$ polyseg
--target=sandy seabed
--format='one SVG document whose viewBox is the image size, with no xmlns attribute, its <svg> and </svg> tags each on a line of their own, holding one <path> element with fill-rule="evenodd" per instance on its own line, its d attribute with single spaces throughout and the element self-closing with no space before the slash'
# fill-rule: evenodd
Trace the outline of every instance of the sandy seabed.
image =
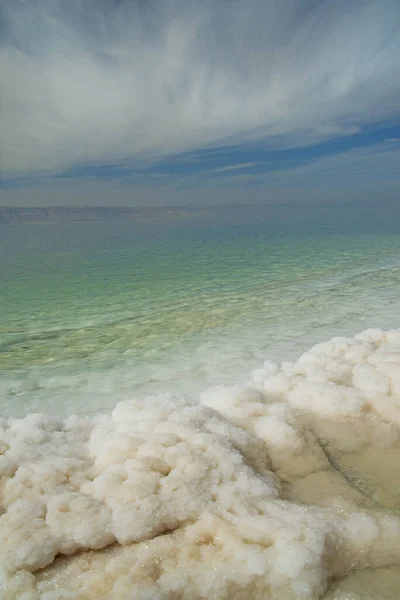
<svg viewBox="0 0 400 600">
<path fill-rule="evenodd" d="M 268 361 L 241 387 L 216 387 L 203 392 L 197 403 L 183 398 L 164 395 L 119 403 L 110 415 L 61 419 L 39 414 L 0 421 L 0 595 L 3 600 L 180 600 L 184 599 L 275 600 L 362 600 L 399 599 L 400 577 L 400 330 L 384 331 L 372 329 L 351 338 L 334 338 L 309 350 L 294 363 L 284 362 L 280 367 Z"/>
</svg>

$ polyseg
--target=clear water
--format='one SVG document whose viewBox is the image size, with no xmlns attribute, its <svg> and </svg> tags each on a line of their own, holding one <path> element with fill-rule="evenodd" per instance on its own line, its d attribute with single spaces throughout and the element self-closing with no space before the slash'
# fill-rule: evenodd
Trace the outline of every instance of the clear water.
<svg viewBox="0 0 400 600">
<path fill-rule="evenodd" d="M 18 416 L 38 410 L 55 414 L 91 413 L 112 408 L 120 399 L 168 390 L 193 396 L 210 385 L 243 381 L 265 359 L 293 358 L 311 345 L 334 335 L 351 335 L 368 327 L 398 328 L 400 320 L 400 207 L 395 204 L 340 203 L 300 206 L 221 208 L 184 218 L 156 219 L 147 221 L 1 225 L 0 230 L 2 242 L 0 308 L 0 411 L 5 416 Z"/>
</svg>

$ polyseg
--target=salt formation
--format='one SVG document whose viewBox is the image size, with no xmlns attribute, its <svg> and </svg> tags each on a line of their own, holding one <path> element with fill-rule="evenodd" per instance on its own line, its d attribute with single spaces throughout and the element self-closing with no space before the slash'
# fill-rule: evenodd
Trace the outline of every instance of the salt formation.
<svg viewBox="0 0 400 600">
<path fill-rule="evenodd" d="M 283 363 L 280 368 L 269 362 L 253 374 L 247 387 L 215 388 L 205 392 L 198 403 L 168 396 L 119 403 L 112 414 L 89 418 L 70 417 L 63 421 L 40 414 L 0 421 L 0 533 L 1 597 L 5 600 L 113 600 L 156 600 L 203 599 L 256 600 L 396 598 L 400 576 L 400 436 L 400 331 L 369 330 L 352 339 L 336 338 L 305 353 L 296 363 Z"/>
</svg>

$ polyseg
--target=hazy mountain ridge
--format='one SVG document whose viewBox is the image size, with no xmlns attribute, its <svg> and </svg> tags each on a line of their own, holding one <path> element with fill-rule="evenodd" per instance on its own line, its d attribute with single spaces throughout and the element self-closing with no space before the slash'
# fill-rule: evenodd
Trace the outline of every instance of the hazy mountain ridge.
<svg viewBox="0 0 400 600">
<path fill-rule="evenodd" d="M 177 216 L 189 214 L 193 210 L 179 206 L 149 207 L 103 207 L 99 206 L 87 207 L 51 206 L 49 207 L 0 207 L 0 223 L 27 222 L 38 222 L 80 221 L 115 220 L 131 220 L 147 218 Z"/>
</svg>

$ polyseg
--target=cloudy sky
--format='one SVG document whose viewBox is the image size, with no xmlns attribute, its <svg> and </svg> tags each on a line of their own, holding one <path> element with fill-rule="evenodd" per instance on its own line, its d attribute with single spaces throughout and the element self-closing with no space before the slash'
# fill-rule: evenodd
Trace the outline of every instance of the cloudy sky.
<svg viewBox="0 0 400 600">
<path fill-rule="evenodd" d="M 0 130 L 1 205 L 89 204 L 142 205 L 313 200 L 398 198 L 400 187 L 400 0 L 3 0 L 0 10 L 0 74 L 1 93 Z"/>
</svg>

